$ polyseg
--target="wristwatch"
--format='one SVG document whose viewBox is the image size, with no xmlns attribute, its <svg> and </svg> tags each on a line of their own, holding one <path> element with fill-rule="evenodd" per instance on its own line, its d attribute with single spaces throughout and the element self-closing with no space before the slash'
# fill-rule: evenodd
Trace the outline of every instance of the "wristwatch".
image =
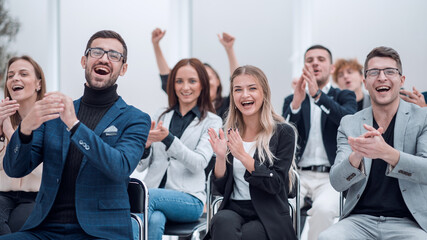
<svg viewBox="0 0 427 240">
<path fill-rule="evenodd" d="M 322 91 L 319 89 L 318 89 L 316 93 L 314 93 L 316 94 L 311 97 L 314 99 L 315 99 L 320 95 Z"/>
</svg>

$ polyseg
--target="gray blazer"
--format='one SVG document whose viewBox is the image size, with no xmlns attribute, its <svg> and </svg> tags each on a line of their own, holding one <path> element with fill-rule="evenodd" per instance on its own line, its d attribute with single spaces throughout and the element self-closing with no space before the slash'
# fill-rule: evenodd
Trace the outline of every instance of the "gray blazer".
<svg viewBox="0 0 427 240">
<path fill-rule="evenodd" d="M 393 168 L 389 165 L 384 175 L 397 178 L 403 198 L 409 210 L 419 225 L 427 232 L 427 120 L 427 108 L 421 108 L 416 105 L 400 100 L 400 104 L 397 112 L 394 133 L 394 148 L 400 151 L 400 157 L 397 165 Z M 347 141 L 348 136 L 357 137 L 366 132 L 363 126 L 364 122 L 372 127 L 373 122 L 372 111 L 372 106 L 352 115 L 346 116 L 342 120 L 338 130 L 337 141 L 338 147 L 336 159 L 330 173 L 330 180 L 333 187 L 338 191 L 343 191 L 348 190 L 346 201 L 344 206 L 342 218 L 347 217 L 356 205 L 362 194 L 366 186 L 372 163 L 372 159 L 364 158 L 362 162 L 362 171 L 351 166 L 348 160 L 349 155 L 352 151 Z"/>
<path fill-rule="evenodd" d="M 151 145 L 151 150 L 150 154 L 146 159 L 142 159 L 137 167 L 137 171 L 144 171 L 148 166 L 148 171 L 144 181 L 149 188 L 157 188 L 159 185 L 166 171 L 167 171 L 167 180 L 165 188 L 188 193 L 198 198 L 203 202 L 206 202 L 205 183 L 206 176 L 204 171 L 213 155 L 213 151 L 209 141 L 208 129 L 212 128 L 218 131 L 222 126 L 222 119 L 214 113 L 208 112 L 206 117 L 200 122 L 200 118 L 196 117 L 185 130 L 180 139 L 176 137 L 168 149 L 169 150 L 165 150 L 165 145 L 161 142 L 156 142 Z M 163 126 L 169 127 L 174 112 L 173 110 L 162 116 Z M 158 117 L 152 118 L 157 121 Z"/>
<path fill-rule="evenodd" d="M 363 105 L 363 109 L 364 109 L 371 106 L 371 102 L 369 94 L 365 93 L 364 92 Z"/>
</svg>

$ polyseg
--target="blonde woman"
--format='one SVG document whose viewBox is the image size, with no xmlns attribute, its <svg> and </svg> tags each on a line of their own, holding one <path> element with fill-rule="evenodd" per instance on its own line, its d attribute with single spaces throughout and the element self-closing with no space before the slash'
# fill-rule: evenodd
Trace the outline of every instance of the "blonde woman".
<svg viewBox="0 0 427 240">
<path fill-rule="evenodd" d="M 14 131 L 18 126 L 23 118 L 27 115 L 34 105 L 36 101 L 43 98 L 46 88 L 45 78 L 42 68 L 29 56 L 11 58 L 8 63 L 6 74 L 7 74 L 4 90 L 5 99 L 1 100 L 0 107 L 0 235 L 18 231 L 24 223 L 34 207 L 36 197 L 41 183 L 42 165 L 39 166 L 28 175 L 22 178 L 12 178 L 6 175 L 3 169 L 3 158 L 6 150 L 6 146 Z"/>
<path fill-rule="evenodd" d="M 218 136 L 213 129 L 209 129 L 210 143 L 216 155 L 216 162 L 214 170 L 214 185 L 224 198 L 217 214 L 213 217 L 209 232 L 205 239 L 228 239 L 259 240 L 266 239 L 273 240 L 296 239 L 289 213 L 287 196 L 293 177 L 290 173 L 290 169 L 293 163 L 296 140 L 296 134 L 294 128 L 289 124 L 284 122 L 283 118 L 275 113 L 271 104 L 271 94 L 267 79 L 263 72 L 259 68 L 252 66 L 244 66 L 236 69 L 231 77 L 230 92 L 230 105 L 225 127 L 227 131 L 227 139 L 221 128 Z"/>
</svg>

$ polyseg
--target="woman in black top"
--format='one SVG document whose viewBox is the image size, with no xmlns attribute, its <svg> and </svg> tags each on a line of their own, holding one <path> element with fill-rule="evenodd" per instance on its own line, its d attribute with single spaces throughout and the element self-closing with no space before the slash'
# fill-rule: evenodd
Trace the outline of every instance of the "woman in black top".
<svg viewBox="0 0 427 240">
<path fill-rule="evenodd" d="M 213 216 L 210 229 L 205 239 L 252 240 L 261 240 L 266 239 L 273 240 L 296 239 L 289 212 L 288 197 L 288 191 L 291 187 L 293 178 L 291 167 L 294 163 L 294 156 L 296 145 L 296 133 L 295 128 L 274 112 L 271 102 L 271 93 L 266 76 L 260 69 L 253 66 L 244 66 L 236 69 L 231 78 L 229 112 L 226 120 L 227 138 L 221 128 L 219 138 L 214 129 L 209 129 L 210 142 L 216 155 L 216 160 L 213 177 L 214 186 L 224 197 L 218 212 Z"/>
</svg>

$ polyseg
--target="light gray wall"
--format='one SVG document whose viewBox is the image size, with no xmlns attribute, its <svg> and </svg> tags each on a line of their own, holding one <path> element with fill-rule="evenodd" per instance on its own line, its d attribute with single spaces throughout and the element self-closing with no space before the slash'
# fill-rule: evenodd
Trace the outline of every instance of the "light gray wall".
<svg viewBox="0 0 427 240">
<path fill-rule="evenodd" d="M 405 88 L 410 89 L 415 86 L 422 91 L 427 91 L 427 78 L 423 71 L 427 65 L 427 21 L 427 1 L 423 0 L 412 0 L 408 1 L 394 0 L 378 0 L 374 1 L 370 0 L 347 1 L 333 0 L 313 0 L 313 10 L 313 42 L 324 44 L 330 48 L 333 53 L 335 59 L 340 58 L 357 58 L 363 66 L 367 54 L 374 48 L 380 46 L 386 46 L 394 48 L 401 56 L 403 68 L 403 73 L 406 77 Z"/>
<path fill-rule="evenodd" d="M 229 95 L 229 81 L 230 74 L 227 56 L 223 47 L 218 40 L 216 34 L 226 32 L 236 37 L 235 45 L 235 51 L 240 65 L 254 65 L 263 70 L 269 80 L 272 93 L 272 102 L 277 113 L 281 115 L 284 96 L 290 94 L 291 68 L 290 59 L 292 52 L 292 40 L 291 36 L 292 30 L 292 9 L 291 0 L 269 0 L 265 1 L 253 0 L 240 0 L 236 1 L 222 0 L 208 0 L 204 1 L 193 1 L 193 32 L 192 55 L 210 64 L 219 72 L 223 86 L 223 96 Z"/>
<path fill-rule="evenodd" d="M 22 25 L 16 40 L 10 47 L 19 54 L 28 54 L 35 58 L 45 70 L 48 83 L 48 90 L 59 90 L 74 98 L 80 97 L 83 91 L 84 72 L 80 65 L 80 59 L 83 54 L 87 40 L 95 32 L 102 29 L 112 29 L 120 33 L 127 42 L 129 50 L 129 69 L 125 76 L 118 80 L 119 92 L 127 102 L 149 113 L 154 113 L 158 109 L 167 105 L 167 98 L 160 88 L 160 82 L 151 42 L 151 32 L 156 26 L 168 31 L 161 45 L 171 68 L 180 58 L 193 56 L 211 64 L 220 74 L 224 87 L 224 95 L 228 94 L 229 88 L 228 79 L 230 75 L 226 54 L 217 38 L 216 33 L 228 32 L 236 37 L 235 49 L 240 65 L 251 64 L 259 67 L 267 74 L 272 90 L 272 99 L 276 112 L 281 113 L 283 98 L 291 93 L 290 84 L 292 76 L 298 76 L 302 63 L 298 57 L 302 56 L 301 50 L 315 43 L 323 44 L 331 49 L 335 59 L 342 57 L 349 58 L 357 57 L 362 64 L 367 53 L 376 46 L 385 45 L 395 48 L 401 55 L 403 63 L 404 73 L 407 77 L 406 88 L 417 86 L 420 90 L 427 91 L 427 83 L 423 71 L 427 63 L 427 28 L 425 24 L 427 20 L 427 1 L 421 0 L 370 0 L 347 1 L 337 0 L 191 0 L 159 0 L 155 1 L 143 0 L 78 0 L 68 1 L 46 0 L 8 0 L 7 4 L 12 15 L 18 17 Z M 53 3 L 59 3 L 59 69 L 55 71 L 52 61 L 52 42 L 55 37 L 52 8 Z"/>
</svg>

